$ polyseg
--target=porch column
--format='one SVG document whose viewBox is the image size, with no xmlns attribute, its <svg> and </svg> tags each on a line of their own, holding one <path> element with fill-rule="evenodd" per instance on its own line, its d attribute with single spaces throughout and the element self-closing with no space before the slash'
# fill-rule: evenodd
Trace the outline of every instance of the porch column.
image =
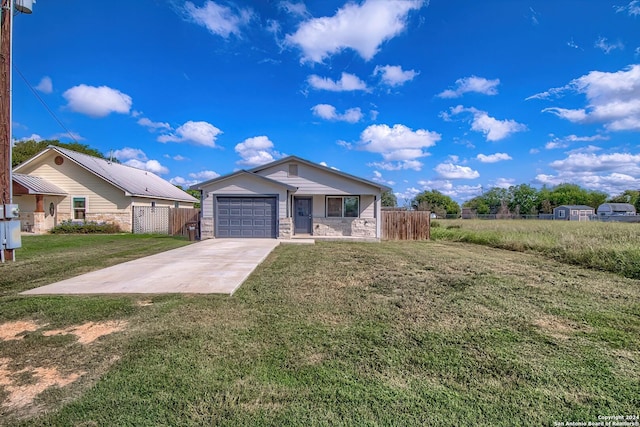
<svg viewBox="0 0 640 427">
<path fill-rule="evenodd" d="M 376 195 L 375 202 L 376 224 L 376 237 L 381 240 L 381 232 L 382 214 L 381 195 Z"/>
<path fill-rule="evenodd" d="M 35 195 L 36 199 L 36 207 L 34 212 L 44 213 L 44 196 L 40 194 L 37 194 Z"/>
</svg>

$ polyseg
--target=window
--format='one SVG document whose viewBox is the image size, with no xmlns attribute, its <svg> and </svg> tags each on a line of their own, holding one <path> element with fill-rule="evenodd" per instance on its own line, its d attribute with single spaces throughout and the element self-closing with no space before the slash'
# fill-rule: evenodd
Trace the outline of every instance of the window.
<svg viewBox="0 0 640 427">
<path fill-rule="evenodd" d="M 73 197 L 73 216 L 74 220 L 85 220 L 86 216 L 86 197 Z"/>
<path fill-rule="evenodd" d="M 156 202 L 154 201 L 151 202 L 151 207 L 155 207 L 156 206 Z"/>
<path fill-rule="evenodd" d="M 565 216 L 565 211 L 563 210 L 559 210 L 558 213 L 558 217 L 560 218 L 564 218 Z"/>
<path fill-rule="evenodd" d="M 359 196 L 348 196 L 346 197 L 327 197 L 327 217 L 350 217 L 357 218 L 359 215 Z"/>
<path fill-rule="evenodd" d="M 180 207 L 180 205 L 178 201 L 175 201 L 174 204 L 174 208 L 176 208 L 176 209 Z"/>
</svg>

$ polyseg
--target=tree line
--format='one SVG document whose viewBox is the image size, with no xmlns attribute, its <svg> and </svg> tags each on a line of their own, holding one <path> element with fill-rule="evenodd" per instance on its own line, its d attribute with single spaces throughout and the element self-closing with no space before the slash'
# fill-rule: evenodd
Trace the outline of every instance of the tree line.
<svg viewBox="0 0 640 427">
<path fill-rule="evenodd" d="M 640 190 L 626 190 L 621 194 L 611 197 L 602 192 L 583 188 L 576 184 L 564 183 L 551 188 L 544 186 L 539 190 L 527 184 L 522 184 L 505 188 L 493 188 L 463 203 L 462 208 L 466 208 L 479 215 L 487 215 L 491 214 L 501 216 L 551 214 L 554 208 L 561 205 L 584 205 L 596 208 L 603 203 L 607 202 L 616 203 L 629 203 L 635 206 L 636 211 L 640 212 Z M 411 202 L 411 208 L 418 210 L 428 210 L 435 213 L 439 216 L 457 216 L 461 214 L 461 206 L 450 197 L 436 190 L 429 190 L 416 195 Z"/>
</svg>

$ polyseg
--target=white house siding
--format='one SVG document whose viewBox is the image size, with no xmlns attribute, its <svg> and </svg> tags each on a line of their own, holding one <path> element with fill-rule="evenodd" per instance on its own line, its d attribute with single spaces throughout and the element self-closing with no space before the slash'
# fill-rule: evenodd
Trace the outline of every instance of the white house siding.
<svg viewBox="0 0 640 427">
<path fill-rule="evenodd" d="M 278 165 L 262 170 L 256 172 L 257 174 L 298 188 L 295 195 L 374 195 L 379 193 L 379 189 L 361 182 L 339 175 L 329 170 L 324 170 L 301 163 L 292 162 Z M 298 176 L 289 176 L 289 164 L 298 164 Z"/>
</svg>

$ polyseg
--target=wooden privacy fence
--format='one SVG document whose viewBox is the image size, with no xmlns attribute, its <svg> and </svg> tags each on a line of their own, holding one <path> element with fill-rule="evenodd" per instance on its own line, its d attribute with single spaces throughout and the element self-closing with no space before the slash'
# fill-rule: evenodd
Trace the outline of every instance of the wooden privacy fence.
<svg viewBox="0 0 640 427">
<path fill-rule="evenodd" d="M 150 207 L 146 206 L 133 206 L 133 234 L 149 234 L 188 235 L 187 223 L 198 223 L 200 210 L 191 208 Z"/>
<path fill-rule="evenodd" d="M 382 234 L 381 238 L 384 240 L 426 240 L 430 239 L 430 211 L 382 211 L 382 217 L 381 230 Z"/>
</svg>

